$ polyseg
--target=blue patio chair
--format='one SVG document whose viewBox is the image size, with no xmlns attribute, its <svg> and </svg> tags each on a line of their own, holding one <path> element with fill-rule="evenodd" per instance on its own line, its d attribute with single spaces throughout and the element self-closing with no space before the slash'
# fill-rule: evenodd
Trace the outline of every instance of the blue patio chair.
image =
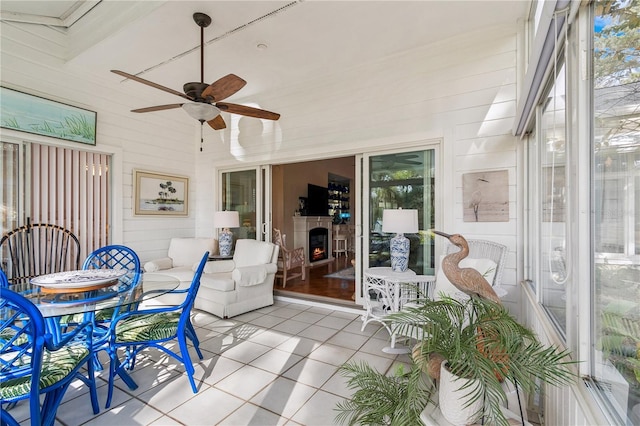
<svg viewBox="0 0 640 426">
<path fill-rule="evenodd" d="M 131 271 L 120 278 L 120 284 L 129 287 L 135 286 L 140 280 L 142 271 L 140 259 L 133 249 L 123 245 L 108 245 L 95 250 L 87 256 L 82 266 L 82 270 L 99 269 L 117 269 Z M 108 338 L 109 323 L 113 317 L 119 314 L 119 309 L 106 309 L 95 312 L 91 312 L 86 314 L 78 314 L 64 318 L 61 322 L 65 326 L 73 325 L 86 320 L 93 321 L 94 327 L 94 365 L 99 371 L 103 368 L 97 356 L 98 351 L 105 350 Z"/>
<path fill-rule="evenodd" d="M 126 312 L 114 318 L 111 323 L 107 350 L 110 357 L 110 368 L 106 409 L 110 406 L 112 397 L 115 375 L 126 375 L 125 368 L 132 369 L 135 363 L 135 358 L 138 353 L 146 348 L 153 347 L 159 349 L 183 364 L 188 375 L 193 392 L 198 393 L 193 376 L 195 371 L 188 351 L 187 338 L 192 342 L 199 358 L 204 359 L 199 347 L 199 341 L 191 321 L 191 312 L 200 284 L 201 276 L 210 252 L 205 252 L 194 275 L 191 285 L 188 289 L 175 290 L 170 293 L 186 293 L 185 299 L 177 306 L 138 310 Z M 164 343 L 172 340 L 177 340 L 179 347 L 179 354 L 166 347 Z M 118 348 L 125 348 L 123 362 L 118 357 Z M 136 385 L 132 381 L 124 380 L 131 389 L 135 389 Z"/>
<path fill-rule="evenodd" d="M 82 266 L 82 270 L 97 269 L 118 269 L 132 271 L 120 279 L 121 284 L 130 287 L 136 285 L 140 279 L 142 271 L 140 259 L 133 249 L 122 245 L 108 245 L 95 250 L 86 258 Z M 96 313 L 96 321 L 110 321 L 115 312 L 111 309 L 106 309 Z"/>
<path fill-rule="evenodd" d="M 24 297 L 7 288 L 2 288 L 0 299 L 0 401 L 3 406 L 1 413 L 1 425 L 19 425 L 6 407 L 26 399 L 29 404 L 31 426 L 54 425 L 57 409 L 68 387 L 73 380 L 79 379 L 89 386 L 92 406 L 95 415 L 99 410 L 93 365 L 90 361 L 92 350 L 91 334 L 92 326 L 89 322 L 81 324 L 68 334 L 57 344 L 53 342 L 52 335 L 46 330 L 43 316 L 34 304 Z M 0 280 L 6 281 L 6 276 L 0 272 Z M 40 398 L 42 394 L 46 395 L 41 405 Z M 86 365 L 86 376 L 81 373 Z"/>
</svg>

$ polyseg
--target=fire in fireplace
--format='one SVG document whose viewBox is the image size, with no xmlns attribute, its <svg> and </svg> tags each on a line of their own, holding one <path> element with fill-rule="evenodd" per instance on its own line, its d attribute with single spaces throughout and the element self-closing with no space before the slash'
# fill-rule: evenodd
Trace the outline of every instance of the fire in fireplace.
<svg viewBox="0 0 640 426">
<path fill-rule="evenodd" d="M 326 259 L 328 259 L 328 228 L 313 228 L 308 232 L 309 238 L 309 261 L 314 262 Z"/>
</svg>

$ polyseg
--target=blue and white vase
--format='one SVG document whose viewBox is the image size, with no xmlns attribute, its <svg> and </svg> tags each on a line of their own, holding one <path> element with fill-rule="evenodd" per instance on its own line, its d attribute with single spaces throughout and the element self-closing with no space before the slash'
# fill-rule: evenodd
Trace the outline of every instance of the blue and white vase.
<svg viewBox="0 0 640 426">
<path fill-rule="evenodd" d="M 390 240 L 390 249 L 391 265 L 392 271 L 397 272 L 405 272 L 408 268 L 409 255 L 410 243 L 409 239 L 402 234 L 398 234 Z"/>
<path fill-rule="evenodd" d="M 221 256 L 230 256 L 232 247 L 233 237 L 233 233 L 227 229 L 225 229 L 220 233 L 218 242 L 219 248 L 219 252 Z"/>
</svg>

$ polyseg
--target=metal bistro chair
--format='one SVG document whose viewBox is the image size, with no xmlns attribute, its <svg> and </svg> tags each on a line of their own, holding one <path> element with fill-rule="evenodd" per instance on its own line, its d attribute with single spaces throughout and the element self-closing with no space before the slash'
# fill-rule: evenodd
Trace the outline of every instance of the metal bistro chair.
<svg viewBox="0 0 640 426">
<path fill-rule="evenodd" d="M 93 365 L 91 361 L 91 323 L 87 322 L 78 326 L 59 343 L 53 343 L 52 335 L 46 331 L 44 318 L 35 305 L 24 297 L 4 286 L 0 299 L 0 398 L 2 405 L 11 406 L 22 400 L 28 400 L 31 426 L 53 425 L 58 407 L 67 389 L 72 381 L 79 379 L 89 386 L 93 413 L 97 414 L 99 410 Z M 18 426 L 17 422 L 9 412 L 10 407 L 4 407 L 0 412 L 2 425 Z M 0 280 L 6 280 L 4 274 L 0 271 Z M 46 395 L 41 405 L 40 398 L 42 394 Z M 86 376 L 82 374 L 86 365 Z"/>
<path fill-rule="evenodd" d="M 113 391 L 115 376 L 123 372 L 124 368 L 133 369 L 136 356 L 139 352 L 149 347 L 159 349 L 183 364 L 189 378 L 193 393 L 198 393 L 193 376 L 195 371 L 188 351 L 187 338 L 192 342 L 199 358 L 204 359 L 199 347 L 199 341 L 190 318 L 191 312 L 200 284 L 200 279 L 210 252 L 205 252 L 194 275 L 191 285 L 188 289 L 175 290 L 170 293 L 186 293 L 186 297 L 180 305 L 165 308 L 145 309 L 126 312 L 114 318 L 111 323 L 107 350 L 110 357 L 110 367 L 106 408 L 110 407 Z M 179 354 L 168 348 L 165 343 L 176 339 L 179 346 Z M 125 359 L 121 362 L 118 355 L 118 348 L 125 348 Z M 135 384 L 127 383 L 131 389 L 136 389 Z"/>
<path fill-rule="evenodd" d="M 78 269 L 80 258 L 80 244 L 77 237 L 69 230 L 57 225 L 49 224 L 27 224 L 5 234 L 0 240 L 0 266 L 7 276 L 9 283 L 14 284 L 28 283 L 29 279 L 41 275 L 70 270 Z"/>
</svg>

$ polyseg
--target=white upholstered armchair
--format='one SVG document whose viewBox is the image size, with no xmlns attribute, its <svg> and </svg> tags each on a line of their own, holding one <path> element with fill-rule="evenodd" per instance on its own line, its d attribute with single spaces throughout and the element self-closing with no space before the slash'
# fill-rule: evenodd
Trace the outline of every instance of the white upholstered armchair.
<svg viewBox="0 0 640 426">
<path fill-rule="evenodd" d="M 214 260 L 207 262 L 201 278 L 201 283 L 194 307 L 223 318 L 235 316 L 249 311 L 273 304 L 273 287 L 277 266 L 279 247 L 273 243 L 240 238 L 236 242 L 233 260 Z M 197 266 L 197 259 L 191 259 L 197 253 L 204 254 L 202 243 L 206 245 L 206 239 L 191 238 L 187 239 L 174 239 L 170 242 L 169 257 L 148 262 L 144 266 L 146 273 L 158 273 L 173 276 L 180 280 L 182 289 L 189 286 Z M 177 304 L 180 300 L 171 300 L 164 295 L 152 300 L 152 303 Z"/>
</svg>

